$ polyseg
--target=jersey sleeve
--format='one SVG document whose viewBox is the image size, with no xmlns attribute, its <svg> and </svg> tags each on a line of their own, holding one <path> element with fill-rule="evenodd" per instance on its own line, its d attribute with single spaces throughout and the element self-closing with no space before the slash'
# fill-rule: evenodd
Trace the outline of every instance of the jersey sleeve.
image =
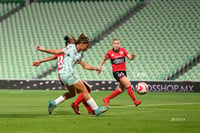
<svg viewBox="0 0 200 133">
<path fill-rule="evenodd" d="M 65 54 L 67 50 L 66 48 L 65 48 L 63 49 L 62 49 Z"/>
<path fill-rule="evenodd" d="M 55 54 L 54 57 L 59 58 L 57 57 L 63 56 L 64 58 L 64 54 Z"/>
<path fill-rule="evenodd" d="M 67 47 L 62 49 L 65 54 L 69 56 L 69 55 L 73 53 L 73 51 L 74 51 L 72 46 L 71 45 L 67 46 Z"/>
<path fill-rule="evenodd" d="M 85 61 L 83 53 L 81 53 L 81 57 L 80 61 Z"/>
<path fill-rule="evenodd" d="M 85 61 L 83 54 L 83 53 L 82 51 L 81 56 L 79 60 L 77 60 L 76 64 L 79 64 L 81 60 L 82 61 Z"/>
<path fill-rule="evenodd" d="M 56 58 L 60 56 L 60 54 L 55 54 L 54 57 L 56 57 Z"/>
<path fill-rule="evenodd" d="M 126 49 L 122 47 L 122 49 L 124 52 L 125 56 L 129 54 L 127 50 Z"/>
<path fill-rule="evenodd" d="M 64 54 L 55 54 L 54 57 L 59 58 L 57 57 L 63 56 L 64 58 Z M 62 50 L 66 48 L 65 46 L 64 48 L 60 49 Z"/>
<path fill-rule="evenodd" d="M 104 57 L 105 59 L 109 59 L 110 57 L 109 50 L 105 55 Z"/>
</svg>

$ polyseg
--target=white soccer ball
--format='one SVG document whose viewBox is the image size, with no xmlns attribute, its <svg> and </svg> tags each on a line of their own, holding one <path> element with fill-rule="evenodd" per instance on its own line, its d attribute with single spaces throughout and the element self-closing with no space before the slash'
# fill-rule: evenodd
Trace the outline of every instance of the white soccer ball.
<svg viewBox="0 0 200 133">
<path fill-rule="evenodd" d="M 148 92 L 149 89 L 147 84 L 144 82 L 139 82 L 136 86 L 136 90 L 138 94 L 142 95 Z"/>
</svg>

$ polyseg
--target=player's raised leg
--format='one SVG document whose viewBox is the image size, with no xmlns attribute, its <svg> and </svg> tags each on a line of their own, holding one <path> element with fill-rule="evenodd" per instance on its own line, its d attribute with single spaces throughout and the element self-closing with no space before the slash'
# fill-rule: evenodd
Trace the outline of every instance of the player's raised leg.
<svg viewBox="0 0 200 133">
<path fill-rule="evenodd" d="M 71 106 L 75 112 L 75 113 L 79 115 L 80 113 L 79 108 L 79 104 L 82 102 L 88 111 L 89 116 L 90 115 L 93 115 L 94 113 L 94 112 L 90 106 L 88 105 L 83 96 L 82 93 L 79 93 L 78 97 L 77 98 L 74 103 L 71 104 Z M 86 81 L 82 80 L 83 83 L 87 89 L 88 92 L 90 93 L 92 89 L 91 87 Z"/>
<path fill-rule="evenodd" d="M 109 100 L 115 97 L 121 93 L 122 93 L 121 89 L 116 89 L 118 90 L 113 91 L 110 95 L 104 98 L 103 99 L 103 103 L 104 101 L 105 106 L 109 106 Z"/>
<path fill-rule="evenodd" d="M 83 84 L 81 80 L 78 81 L 78 82 L 74 84 L 74 87 L 78 89 L 82 94 L 84 98 L 87 103 L 94 111 L 96 116 L 100 115 L 100 114 L 105 112 L 110 108 L 108 107 L 101 107 L 97 106 L 96 102 L 94 100 L 89 94 L 86 88 Z"/>
<path fill-rule="evenodd" d="M 69 91 L 60 96 L 56 99 L 54 100 L 50 100 L 49 103 L 48 110 L 49 114 L 52 114 L 53 111 L 59 104 L 68 99 L 75 96 L 76 95 L 76 91 L 75 88 L 71 87 L 69 87 L 69 86 L 65 84 L 65 87 L 68 88 Z"/>
<path fill-rule="evenodd" d="M 137 105 L 141 104 L 142 101 L 138 101 L 135 96 L 132 88 L 131 85 L 130 81 L 128 80 L 126 76 L 122 77 L 124 78 L 121 78 L 120 82 L 120 86 L 128 89 L 127 90 L 127 91 L 129 95 L 133 101 L 136 106 L 139 106 Z"/>
</svg>

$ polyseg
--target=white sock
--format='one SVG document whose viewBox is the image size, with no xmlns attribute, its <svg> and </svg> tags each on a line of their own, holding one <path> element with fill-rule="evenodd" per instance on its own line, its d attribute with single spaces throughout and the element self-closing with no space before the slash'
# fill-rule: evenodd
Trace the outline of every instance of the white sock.
<svg viewBox="0 0 200 133">
<path fill-rule="evenodd" d="M 97 110 L 98 108 L 97 104 L 96 103 L 92 97 L 87 101 L 86 101 L 89 106 L 94 110 Z"/>
<path fill-rule="evenodd" d="M 56 106 L 65 100 L 66 99 L 62 96 L 59 97 L 55 100 L 56 104 Z"/>
</svg>

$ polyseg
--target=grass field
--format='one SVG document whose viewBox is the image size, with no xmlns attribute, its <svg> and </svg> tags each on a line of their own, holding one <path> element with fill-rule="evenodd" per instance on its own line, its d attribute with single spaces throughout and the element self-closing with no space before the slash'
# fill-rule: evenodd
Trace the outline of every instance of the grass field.
<svg viewBox="0 0 200 133">
<path fill-rule="evenodd" d="M 80 105 L 81 115 L 76 115 L 73 111 L 70 106 L 75 99 L 75 97 L 59 105 L 54 111 L 52 115 L 48 115 L 47 109 L 48 101 L 56 98 L 65 91 L 53 91 L 11 90 L 0 90 L 0 133 L 113 133 L 183 133 L 200 133 L 200 93 L 153 93 L 151 92 L 142 96 L 136 94 L 137 98 L 143 101 L 141 105 L 137 107 L 134 106 L 130 98 L 126 92 L 111 100 L 110 103 L 110 110 L 98 117 L 88 115 L 87 111 L 82 104 Z M 102 98 L 110 94 L 110 90 L 105 92 L 92 92 L 91 94 L 98 104 L 102 106 L 103 105 Z"/>
</svg>

